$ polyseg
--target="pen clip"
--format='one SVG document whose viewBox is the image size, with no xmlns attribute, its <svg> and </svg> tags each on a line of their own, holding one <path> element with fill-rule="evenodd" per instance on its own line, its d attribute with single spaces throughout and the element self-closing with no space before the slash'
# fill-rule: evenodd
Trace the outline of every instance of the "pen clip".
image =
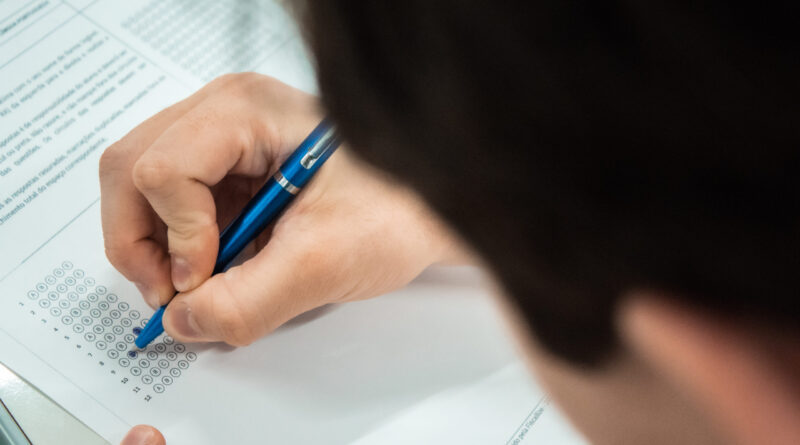
<svg viewBox="0 0 800 445">
<path fill-rule="evenodd" d="M 302 158 L 300 162 L 301 166 L 308 170 L 312 168 L 316 161 L 322 157 L 334 145 L 335 137 L 335 133 L 333 128 L 328 128 L 325 132 L 308 150 Z"/>
</svg>

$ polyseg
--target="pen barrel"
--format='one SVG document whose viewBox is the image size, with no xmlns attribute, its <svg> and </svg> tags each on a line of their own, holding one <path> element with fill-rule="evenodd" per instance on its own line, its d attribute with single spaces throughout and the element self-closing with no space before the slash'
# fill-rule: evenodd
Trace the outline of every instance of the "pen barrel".
<svg viewBox="0 0 800 445">
<path fill-rule="evenodd" d="M 219 250 L 213 273 L 224 272 L 239 253 L 251 242 L 271 223 L 277 218 L 293 199 L 294 195 L 285 190 L 274 178 L 270 178 L 267 182 L 249 202 L 237 218 L 226 227 L 220 236 Z"/>
<path fill-rule="evenodd" d="M 313 175 L 339 146 L 340 141 L 333 129 L 327 121 L 323 120 L 288 158 L 273 177 L 269 179 L 247 204 L 240 214 L 221 232 L 218 253 L 213 274 L 224 272 L 243 249 L 251 242 L 270 224 L 276 220 L 296 195 L 311 179 Z M 163 332 L 162 318 L 166 304 L 156 312 L 137 337 L 135 342 L 138 348 L 144 348 L 154 339 Z"/>
<path fill-rule="evenodd" d="M 224 272 L 239 253 L 265 229 L 268 225 L 274 221 L 289 204 L 297 193 L 309 182 L 316 172 L 339 146 L 340 141 L 327 120 L 323 119 L 281 166 L 277 174 L 268 181 L 249 202 L 237 218 L 225 228 L 220 237 L 219 251 L 213 273 Z"/>
<path fill-rule="evenodd" d="M 317 171 L 336 150 L 340 144 L 340 140 L 327 120 L 323 120 L 285 161 L 280 168 L 281 174 L 293 185 L 298 188 L 303 188 L 310 181 Z M 314 153 L 318 154 L 312 159 L 308 156 Z"/>
</svg>

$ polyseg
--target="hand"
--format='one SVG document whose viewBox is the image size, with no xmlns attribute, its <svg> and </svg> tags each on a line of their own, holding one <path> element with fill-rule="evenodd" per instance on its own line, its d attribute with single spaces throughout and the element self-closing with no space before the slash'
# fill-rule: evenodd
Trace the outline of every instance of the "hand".
<svg viewBox="0 0 800 445">
<path fill-rule="evenodd" d="M 123 439 L 120 445 L 166 445 L 165 437 L 156 429 L 147 425 L 138 425 L 133 427 Z"/>
<path fill-rule="evenodd" d="M 458 255 L 454 240 L 416 195 L 353 158 L 345 147 L 339 149 L 268 233 L 256 240 L 253 258 L 209 279 L 217 253 L 219 232 L 322 118 L 315 98 L 268 77 L 255 74 L 238 74 L 220 77 L 190 97 L 158 113 L 107 149 L 100 161 L 102 219 L 106 253 L 113 266 L 138 286 L 148 303 L 154 307 L 168 302 L 176 289 L 180 291 L 164 314 L 165 331 L 180 341 L 223 341 L 235 346 L 249 344 L 299 314 L 322 305 L 371 297 L 403 286 L 431 264 Z"/>
</svg>

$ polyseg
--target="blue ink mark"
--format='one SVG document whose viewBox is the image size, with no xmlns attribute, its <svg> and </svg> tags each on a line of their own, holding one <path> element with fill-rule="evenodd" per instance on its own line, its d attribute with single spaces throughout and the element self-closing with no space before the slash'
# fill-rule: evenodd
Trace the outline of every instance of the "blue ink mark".
<svg viewBox="0 0 800 445">
<path fill-rule="evenodd" d="M 128 357 L 133 358 L 131 359 L 136 358 L 137 354 L 137 352 L 135 351 L 128 351 Z"/>
<path fill-rule="evenodd" d="M 134 334 L 138 336 L 140 334 L 141 330 L 141 328 L 139 327 L 134 327 L 132 330 Z"/>
</svg>

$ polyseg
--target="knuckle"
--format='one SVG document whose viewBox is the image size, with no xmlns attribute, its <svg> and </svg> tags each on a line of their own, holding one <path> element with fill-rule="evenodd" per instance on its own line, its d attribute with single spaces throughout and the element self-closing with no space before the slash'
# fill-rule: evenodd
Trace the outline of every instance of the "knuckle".
<svg viewBox="0 0 800 445">
<path fill-rule="evenodd" d="M 210 91 L 215 92 L 223 89 L 228 83 L 232 82 L 233 78 L 234 78 L 235 74 L 231 73 L 227 73 L 218 76 L 213 79 L 207 84 L 205 88 L 206 88 Z"/>
<path fill-rule="evenodd" d="M 248 72 L 241 73 L 229 73 L 221 75 L 212 80 L 209 85 L 213 90 L 220 91 L 227 93 L 240 93 L 245 91 L 245 87 L 252 82 L 256 74 Z"/>
<path fill-rule="evenodd" d="M 236 81 L 239 76 L 239 73 L 226 73 L 216 77 L 216 78 L 211 82 L 217 86 L 225 86 L 231 83 Z"/>
<path fill-rule="evenodd" d="M 262 91 L 270 91 L 274 89 L 277 82 L 274 78 L 256 73 L 252 72 L 247 72 L 245 73 L 241 73 L 241 77 L 238 80 L 238 86 L 241 90 L 243 92 L 250 96 Z"/>
<path fill-rule="evenodd" d="M 243 72 L 241 73 L 236 73 L 220 76 L 218 89 L 225 94 L 233 97 L 245 99 L 249 101 L 256 95 L 274 90 L 277 82 L 274 78 L 253 72 Z"/>
<path fill-rule="evenodd" d="M 140 191 L 148 191 L 157 190 L 163 188 L 169 181 L 172 169 L 169 160 L 162 156 L 151 152 L 142 156 L 134 165 L 132 175 L 134 184 Z"/>
</svg>

